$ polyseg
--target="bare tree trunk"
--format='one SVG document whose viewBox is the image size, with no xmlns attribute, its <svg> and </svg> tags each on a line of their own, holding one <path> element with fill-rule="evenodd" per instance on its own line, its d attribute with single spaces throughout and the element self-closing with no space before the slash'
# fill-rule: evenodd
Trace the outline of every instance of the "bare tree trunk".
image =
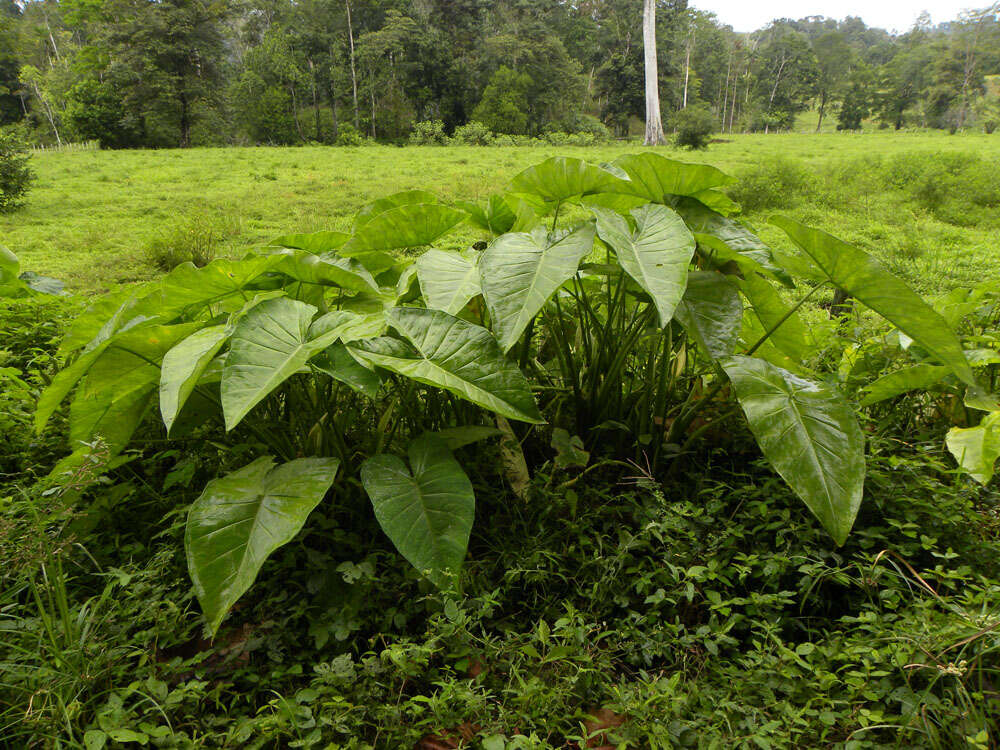
<svg viewBox="0 0 1000 750">
<path fill-rule="evenodd" d="M 54 132 L 58 146 L 62 145 L 60 134 L 58 130 L 52 110 L 48 102 L 44 98 L 40 89 L 36 82 L 32 79 L 32 84 L 37 98 L 42 104 L 47 117 Z M 22 98 L 22 106 L 24 104 Z"/>
<path fill-rule="evenodd" d="M 316 80 L 316 75 L 312 59 L 308 59 L 308 63 L 310 71 L 313 104 L 315 120 L 315 139 L 318 143 L 322 140 L 321 125 L 321 116 L 317 91 Z"/>
<path fill-rule="evenodd" d="M 644 0 L 643 19 L 643 35 L 645 70 L 646 123 L 645 130 L 645 145 L 660 145 L 665 143 L 661 117 L 658 85 L 657 52 L 655 34 L 655 0 Z"/>
<path fill-rule="evenodd" d="M 820 103 L 818 114 L 818 121 L 816 129 L 816 133 L 820 132 L 822 121 L 824 116 L 824 112 L 827 99 L 827 93 L 824 89 L 821 94 Z"/>
<path fill-rule="evenodd" d="M 690 46 L 688 46 L 686 52 L 684 81 L 682 103 L 682 109 L 686 108 L 687 104 L 689 79 L 690 63 Z"/>
<path fill-rule="evenodd" d="M 351 21 L 350 0 L 345 0 L 346 13 L 350 51 L 350 62 L 354 112 L 354 124 L 355 130 L 359 130 L 359 113 L 358 102 L 357 79 L 355 61 L 355 49 Z"/>
</svg>

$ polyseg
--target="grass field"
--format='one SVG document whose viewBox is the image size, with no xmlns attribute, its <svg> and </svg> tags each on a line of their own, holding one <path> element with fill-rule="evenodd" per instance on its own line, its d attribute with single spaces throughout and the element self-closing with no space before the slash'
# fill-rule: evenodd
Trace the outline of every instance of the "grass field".
<svg viewBox="0 0 1000 750">
<path fill-rule="evenodd" d="M 32 159 L 38 178 L 25 208 L 0 217 L 0 241 L 21 256 L 23 267 L 65 279 L 74 291 L 95 291 L 111 285 L 145 279 L 159 272 L 152 251 L 175 245 L 207 245 L 215 254 L 234 255 L 283 232 L 346 228 L 356 210 L 375 197 L 403 189 L 422 188 L 437 192 L 444 200 L 481 196 L 503 189 L 516 172 L 553 154 L 569 154 L 600 162 L 640 148 L 637 144 L 592 147 L 494 148 L 471 147 L 249 148 L 59 153 L 41 153 Z M 873 252 L 923 290 L 932 291 L 999 275 L 997 239 L 1000 190 L 995 164 L 1000 160 L 1000 136 L 890 133 L 735 135 L 699 154 L 662 148 L 664 154 L 684 160 L 708 162 L 742 178 L 732 190 L 748 209 L 744 217 L 768 240 L 778 241 L 778 233 L 767 230 L 766 216 L 780 211 L 825 228 Z"/>
</svg>

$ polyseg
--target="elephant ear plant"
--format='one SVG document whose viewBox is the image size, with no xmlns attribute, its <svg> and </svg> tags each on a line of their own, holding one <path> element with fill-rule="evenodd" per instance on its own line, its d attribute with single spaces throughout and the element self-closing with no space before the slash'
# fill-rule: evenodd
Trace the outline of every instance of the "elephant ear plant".
<svg viewBox="0 0 1000 750">
<path fill-rule="evenodd" d="M 839 545 L 845 541 L 859 509 L 865 476 L 864 440 L 851 403 L 827 376 L 813 370 L 816 344 L 798 309 L 821 288 L 839 288 L 919 344 L 930 362 L 969 384 L 974 379 L 962 347 L 944 319 L 867 255 L 829 235 L 786 218 L 773 219 L 798 250 L 776 253 L 732 216 L 737 206 L 720 190 L 730 179 L 717 169 L 642 153 L 599 166 L 574 158 L 552 158 L 516 176 L 507 192 L 449 207 L 422 190 L 380 198 L 358 214 L 351 232 L 286 235 L 241 260 L 217 260 L 202 268 L 184 264 L 160 279 L 100 298 L 72 324 L 61 347 L 67 362 L 38 402 L 38 430 L 70 394 L 69 437 L 74 450 L 53 472 L 58 476 L 85 461 L 96 443 L 112 458 L 127 447 L 142 422 L 157 412 L 168 439 L 191 439 L 223 428 L 235 442 L 264 446 L 255 460 L 209 483 L 189 511 L 186 544 L 191 577 L 212 632 L 254 580 L 268 555 L 299 533 L 311 511 L 331 494 L 348 500 L 359 481 L 383 530 L 406 559 L 438 586 L 455 585 L 476 514 L 473 485 L 453 453 L 458 447 L 499 433 L 546 451 L 554 430 L 572 438 L 580 453 L 615 459 L 644 458 L 654 472 L 687 458 L 711 425 L 743 415 L 763 454 Z M 454 238 L 481 232 L 487 241 L 467 250 Z M 806 281 L 795 305 L 785 302 L 796 276 Z"/>
</svg>

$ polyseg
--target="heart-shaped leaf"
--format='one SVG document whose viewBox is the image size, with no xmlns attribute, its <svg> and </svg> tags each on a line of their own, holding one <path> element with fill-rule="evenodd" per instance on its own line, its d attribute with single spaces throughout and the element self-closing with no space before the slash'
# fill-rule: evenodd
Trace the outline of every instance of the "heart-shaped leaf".
<svg viewBox="0 0 1000 750">
<path fill-rule="evenodd" d="M 581 262 L 593 249 L 595 229 L 593 223 L 587 223 L 568 233 L 551 235 L 540 227 L 530 233 L 511 233 L 501 236 L 485 250 L 479 261 L 481 285 L 497 337 L 503 350 L 507 351 L 515 344 L 529 324 L 559 287 L 575 274 Z"/>
<path fill-rule="evenodd" d="M 309 513 L 318 505 L 335 479 L 339 464 L 336 458 L 302 458 L 275 467 L 272 457 L 262 457 L 250 464 L 223 477 L 210 481 L 189 511 L 185 534 L 188 567 L 195 591 L 213 636 L 232 606 L 252 585 L 263 563 L 276 549 L 290 541 L 301 529 Z"/>
<path fill-rule="evenodd" d="M 669 323 L 686 287 L 689 265 L 695 249 L 695 240 L 682 219 L 676 212 L 662 205 L 648 204 L 631 212 L 636 222 L 636 230 L 632 231 L 624 217 L 607 209 L 593 207 L 597 220 L 597 232 L 601 239 L 613 248 L 623 269 L 650 295 L 657 309 L 661 327 Z"/>
<path fill-rule="evenodd" d="M 468 217 L 466 213 L 443 205 L 431 203 L 418 203 L 398 206 L 379 213 L 363 224 L 339 252 L 346 257 L 359 256 L 365 253 L 411 247 L 417 247 L 431 244 L 446 234 Z"/>
<path fill-rule="evenodd" d="M 626 190 L 620 191 L 641 196 L 655 203 L 671 204 L 675 196 L 695 196 L 703 191 L 730 183 L 734 179 L 711 165 L 693 164 L 672 160 L 651 152 L 644 153 L 624 155 L 615 160 L 613 164 L 624 171 L 629 177 Z"/>
<path fill-rule="evenodd" d="M 727 277 L 716 272 L 694 271 L 689 273 L 685 293 L 675 312 L 675 317 L 684 327 L 688 335 L 712 357 L 716 359 L 732 354 L 739 340 L 743 311 L 742 301 L 736 284 Z"/>
<path fill-rule="evenodd" d="M 515 191 L 539 196 L 547 201 L 561 201 L 580 196 L 606 192 L 628 193 L 628 185 L 619 177 L 607 170 L 579 159 L 571 157 L 551 157 L 543 162 L 525 170 L 513 178 L 512 185 Z"/>
<path fill-rule="evenodd" d="M 448 576 L 457 574 L 465 557 L 475 513 L 475 499 L 472 484 L 442 438 L 428 433 L 411 441 L 408 451 L 409 470 L 400 457 L 384 454 L 373 456 L 362 465 L 360 473 L 363 485 L 372 502 L 376 517 L 383 530 L 403 556 L 419 571 L 441 588 L 448 586 Z"/>
<path fill-rule="evenodd" d="M 351 327 L 358 324 L 359 316 L 343 311 L 336 311 L 313 321 L 317 308 L 305 303 L 287 298 L 278 298 L 265 301 L 251 309 L 236 325 L 222 372 L 221 399 L 227 430 L 233 429 L 249 411 L 289 377 L 300 370 L 310 358 L 329 346 Z"/>
<path fill-rule="evenodd" d="M 170 349 L 163 358 L 160 374 L 159 401 L 162 419 L 169 434 L 173 424 L 206 369 L 227 339 L 230 331 L 227 325 L 219 325 L 202 329 L 189 336 Z"/>
<path fill-rule="evenodd" d="M 844 544 L 861 504 L 865 473 L 864 442 L 852 408 L 840 393 L 825 385 L 800 378 L 759 358 L 732 356 L 721 361 L 745 413 L 750 427 L 765 457 L 815 515 L 838 544 Z"/>
</svg>

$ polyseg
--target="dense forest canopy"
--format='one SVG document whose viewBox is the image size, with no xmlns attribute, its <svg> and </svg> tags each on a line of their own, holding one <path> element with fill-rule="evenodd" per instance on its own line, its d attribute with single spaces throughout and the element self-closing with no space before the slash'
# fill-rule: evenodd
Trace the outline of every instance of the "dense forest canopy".
<svg viewBox="0 0 1000 750">
<path fill-rule="evenodd" d="M 34 142 L 98 141 L 105 147 L 164 147 L 242 143 L 352 142 L 363 136 L 390 142 L 406 140 L 418 122 L 441 120 L 445 133 L 473 121 L 510 136 L 537 135 L 548 131 L 629 133 L 644 116 L 642 3 L 637 0 L 209 0 L 0 0 L 0 125 L 18 124 Z M 983 128 L 991 132 L 1000 116 L 1000 30 L 997 8 L 964 12 L 951 22 L 932 26 L 927 16 L 900 36 L 866 26 L 861 19 L 780 19 L 751 34 L 736 33 L 712 14 L 688 8 L 686 0 L 658 0 L 656 33 L 662 106 L 667 128 L 675 112 L 694 105 L 711 111 L 721 132 L 786 130 L 801 112 L 815 107 L 820 122 L 851 130 L 870 120 L 883 127 Z"/>
</svg>

